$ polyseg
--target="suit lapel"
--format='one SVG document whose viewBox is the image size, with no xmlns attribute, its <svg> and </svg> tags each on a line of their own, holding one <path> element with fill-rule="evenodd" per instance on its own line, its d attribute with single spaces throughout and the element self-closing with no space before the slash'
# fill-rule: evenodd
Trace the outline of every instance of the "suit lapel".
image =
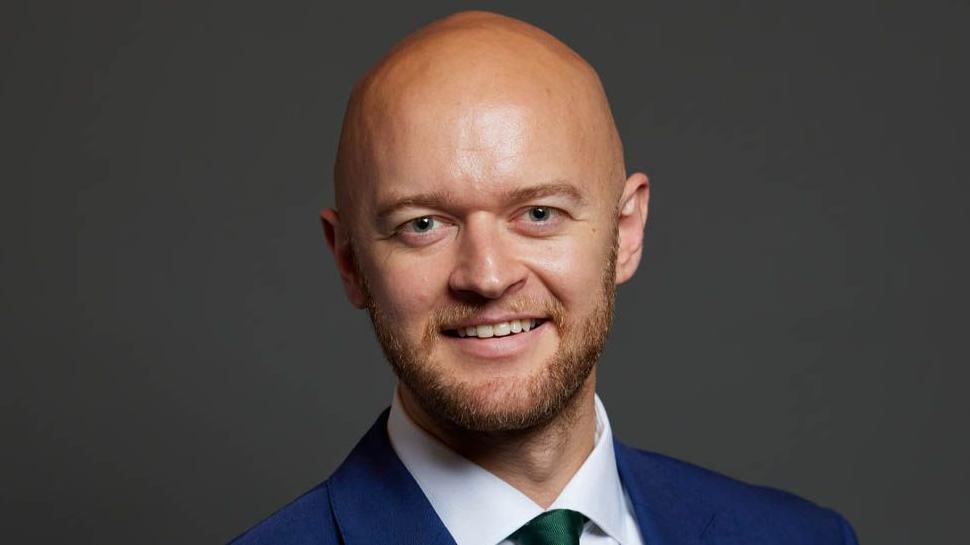
<svg viewBox="0 0 970 545">
<path fill-rule="evenodd" d="M 328 481 L 331 507 L 345 545 L 372 545 L 376 543 L 409 543 L 435 545 L 455 545 L 454 541 L 416 482 L 394 452 L 387 435 L 386 426 L 389 411 L 385 410 L 372 427 Z"/>
<path fill-rule="evenodd" d="M 665 458 L 658 455 L 635 450 L 615 440 L 614 447 L 620 479 L 631 500 L 644 543 L 652 545 L 689 545 L 705 543 L 707 531 L 712 528 L 716 515 L 716 510 L 705 497 L 701 489 L 684 480 L 676 465 L 664 463 Z"/>
</svg>

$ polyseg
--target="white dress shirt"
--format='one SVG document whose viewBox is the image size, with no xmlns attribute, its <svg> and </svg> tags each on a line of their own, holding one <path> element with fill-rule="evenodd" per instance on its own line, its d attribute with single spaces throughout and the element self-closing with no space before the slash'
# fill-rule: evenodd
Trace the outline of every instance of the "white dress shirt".
<svg viewBox="0 0 970 545">
<path fill-rule="evenodd" d="M 514 545 L 507 537 L 545 510 L 518 490 L 490 472 L 459 455 L 415 424 L 403 408 L 396 388 L 388 420 L 388 433 L 394 450 L 413 477 L 458 545 Z M 593 450 L 548 510 L 571 509 L 588 517 L 580 539 L 580 545 L 643 545 L 630 499 L 622 487 L 616 467 L 610 424 L 600 398 L 595 396 L 596 418 L 595 445 Z"/>
</svg>

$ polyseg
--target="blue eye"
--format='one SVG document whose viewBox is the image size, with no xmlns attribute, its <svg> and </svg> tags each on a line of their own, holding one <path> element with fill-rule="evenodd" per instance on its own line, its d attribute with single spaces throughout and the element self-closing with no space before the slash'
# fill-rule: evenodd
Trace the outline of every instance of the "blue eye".
<svg viewBox="0 0 970 545">
<path fill-rule="evenodd" d="M 412 228 L 414 232 L 420 233 L 429 231 L 433 228 L 435 223 L 435 218 L 428 216 L 424 216 L 410 221 L 408 225 Z"/>
<path fill-rule="evenodd" d="M 529 219 L 536 222 L 544 222 L 549 220 L 552 215 L 553 211 L 549 208 L 545 207 L 531 207 L 528 212 Z"/>
</svg>

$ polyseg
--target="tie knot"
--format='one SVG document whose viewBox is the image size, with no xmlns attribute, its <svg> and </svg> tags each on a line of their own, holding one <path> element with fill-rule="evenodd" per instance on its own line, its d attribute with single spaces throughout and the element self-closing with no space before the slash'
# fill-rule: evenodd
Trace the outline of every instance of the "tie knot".
<svg viewBox="0 0 970 545">
<path fill-rule="evenodd" d="M 509 538 L 519 545 L 578 545 L 580 536 L 587 517 L 575 511 L 564 509 L 557 509 L 542 513 L 514 532 Z"/>
</svg>

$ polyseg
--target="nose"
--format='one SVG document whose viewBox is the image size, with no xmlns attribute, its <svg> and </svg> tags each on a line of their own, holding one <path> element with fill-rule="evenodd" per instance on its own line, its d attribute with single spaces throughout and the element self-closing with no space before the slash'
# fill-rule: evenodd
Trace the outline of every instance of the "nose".
<svg viewBox="0 0 970 545">
<path fill-rule="evenodd" d="M 455 266 L 449 278 L 449 287 L 458 298 L 468 300 L 497 299 L 515 292 L 525 283 L 527 269 L 521 261 L 515 257 L 513 245 L 505 237 L 498 223 L 487 217 L 469 218 L 460 235 Z"/>
</svg>

